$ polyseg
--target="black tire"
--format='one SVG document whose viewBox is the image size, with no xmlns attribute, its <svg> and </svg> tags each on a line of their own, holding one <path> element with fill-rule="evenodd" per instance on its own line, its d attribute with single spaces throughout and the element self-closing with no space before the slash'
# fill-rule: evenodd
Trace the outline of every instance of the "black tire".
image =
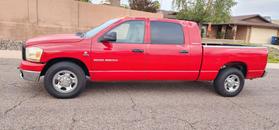
<svg viewBox="0 0 279 130">
<path fill-rule="evenodd" d="M 76 97 L 82 92 L 86 85 L 86 77 L 84 72 L 81 67 L 71 62 L 60 62 L 51 66 L 47 71 L 44 78 L 44 86 L 48 93 L 53 96 L 57 98 L 61 98 L 63 99 L 68 98 L 72 98 Z M 55 89 L 53 83 L 53 79 L 56 73 L 57 73 L 64 70 L 67 71 L 69 71 L 75 74 L 77 78 L 76 77 L 77 81 L 78 81 L 76 86 L 71 92 L 65 93 L 60 92 Z"/>
<path fill-rule="evenodd" d="M 217 77 L 214 81 L 214 87 L 216 92 L 220 95 L 226 97 L 233 97 L 238 95 L 242 90 L 245 82 L 245 78 L 243 74 L 239 69 L 233 68 L 227 68 L 220 71 Z M 236 90 L 232 91 L 227 90 L 225 84 L 225 80 L 231 76 L 237 76 L 239 79 L 239 87 L 234 87 L 235 89 Z M 237 78 L 236 81 L 238 80 Z"/>
</svg>

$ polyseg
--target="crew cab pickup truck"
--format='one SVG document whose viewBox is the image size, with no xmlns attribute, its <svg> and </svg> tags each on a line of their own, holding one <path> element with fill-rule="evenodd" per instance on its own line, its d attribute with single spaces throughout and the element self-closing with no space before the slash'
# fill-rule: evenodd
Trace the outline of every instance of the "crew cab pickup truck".
<svg viewBox="0 0 279 130">
<path fill-rule="evenodd" d="M 217 44 L 202 44 L 199 27 L 195 22 L 166 19 L 138 18 L 118 18 L 107 21 L 103 24 L 92 29 L 87 32 L 74 34 L 64 34 L 45 36 L 34 38 L 27 41 L 23 46 L 22 51 L 23 59 L 19 67 L 20 72 L 23 79 L 34 81 L 39 81 L 40 77 L 44 76 L 44 85 L 49 94 L 57 98 L 72 98 L 78 96 L 86 86 L 86 79 L 90 79 L 93 81 L 141 81 L 159 80 L 163 81 L 168 80 L 212 81 L 216 92 L 222 96 L 231 97 L 238 95 L 243 88 L 245 79 L 252 79 L 264 77 L 268 51 L 267 48 L 237 45 Z"/>
</svg>

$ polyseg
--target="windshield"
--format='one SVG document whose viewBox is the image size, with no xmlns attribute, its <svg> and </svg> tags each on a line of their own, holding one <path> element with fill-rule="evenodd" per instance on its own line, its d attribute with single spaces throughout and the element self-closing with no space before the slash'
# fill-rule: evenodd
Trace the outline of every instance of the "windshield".
<svg viewBox="0 0 279 130">
<path fill-rule="evenodd" d="M 112 19 L 94 28 L 85 33 L 85 37 L 88 38 L 92 37 L 102 30 L 106 28 L 114 23 L 119 20 L 117 17 L 116 19 Z"/>
</svg>

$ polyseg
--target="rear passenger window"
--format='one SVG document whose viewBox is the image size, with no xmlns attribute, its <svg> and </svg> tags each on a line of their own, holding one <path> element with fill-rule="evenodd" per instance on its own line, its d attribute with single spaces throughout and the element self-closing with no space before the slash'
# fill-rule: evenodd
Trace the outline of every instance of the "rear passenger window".
<svg viewBox="0 0 279 130">
<path fill-rule="evenodd" d="M 176 23 L 166 22 L 152 21 L 151 24 L 151 43 L 154 44 L 184 44 L 184 36 L 183 29 L 181 25 Z"/>
</svg>

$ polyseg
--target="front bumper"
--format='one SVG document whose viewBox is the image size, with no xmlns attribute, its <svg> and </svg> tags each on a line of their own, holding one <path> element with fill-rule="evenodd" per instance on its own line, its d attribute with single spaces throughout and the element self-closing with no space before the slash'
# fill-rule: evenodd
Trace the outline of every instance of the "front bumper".
<svg viewBox="0 0 279 130">
<path fill-rule="evenodd" d="M 19 70 L 20 72 L 20 77 L 25 80 L 38 82 L 40 78 L 40 72 L 38 71 L 33 71 L 23 70 Z"/>
<path fill-rule="evenodd" d="M 46 64 L 40 63 L 35 63 L 27 61 L 22 60 L 21 63 L 18 68 L 20 72 L 20 77 L 25 80 L 34 81 L 39 81 L 40 77 L 40 75 L 45 65 Z"/>
</svg>

